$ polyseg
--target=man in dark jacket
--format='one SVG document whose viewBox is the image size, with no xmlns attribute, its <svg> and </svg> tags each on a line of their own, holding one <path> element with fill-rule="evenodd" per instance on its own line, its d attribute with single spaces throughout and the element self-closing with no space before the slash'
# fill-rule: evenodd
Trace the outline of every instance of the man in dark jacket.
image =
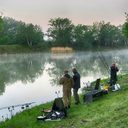
<svg viewBox="0 0 128 128">
<path fill-rule="evenodd" d="M 73 91 L 75 102 L 75 104 L 79 104 L 80 102 L 79 95 L 78 94 L 78 90 L 80 87 L 80 75 L 76 69 L 77 68 L 73 68 L 72 71 L 74 75 L 73 76 L 74 83 L 73 87 Z"/>
<path fill-rule="evenodd" d="M 114 64 L 112 64 L 112 66 L 110 68 L 110 85 L 115 85 L 117 80 L 117 72 L 119 71 L 118 67 Z"/>
</svg>

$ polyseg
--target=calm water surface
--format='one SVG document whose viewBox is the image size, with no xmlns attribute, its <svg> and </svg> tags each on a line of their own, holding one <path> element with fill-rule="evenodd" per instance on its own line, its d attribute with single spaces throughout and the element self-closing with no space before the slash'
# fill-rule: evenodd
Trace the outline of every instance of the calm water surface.
<svg viewBox="0 0 128 128">
<path fill-rule="evenodd" d="M 59 80 L 63 73 L 64 69 L 69 69 L 71 75 L 73 75 L 71 71 L 72 67 L 77 67 L 78 70 L 81 75 L 81 84 L 82 88 L 84 86 L 83 82 L 92 81 L 93 81 L 100 77 L 101 78 L 109 77 L 109 68 L 112 63 L 116 63 L 120 69 L 119 74 L 128 73 L 128 49 L 124 49 L 126 50 L 119 50 L 103 52 L 99 53 L 100 52 L 79 52 L 63 54 L 42 53 L 26 54 L 18 54 L 0 55 L 0 108 L 2 108 L 8 106 L 16 105 L 21 104 L 32 102 L 37 102 L 34 104 L 38 104 L 46 102 L 52 100 L 57 96 L 55 92 L 60 91 L 59 97 L 60 96 L 62 96 L 62 88 L 58 83 Z M 3 110 L 0 110 L 0 119 L 2 119 L 2 116 L 9 116 L 7 112 L 9 110 L 5 109 L 1 109 Z"/>
</svg>

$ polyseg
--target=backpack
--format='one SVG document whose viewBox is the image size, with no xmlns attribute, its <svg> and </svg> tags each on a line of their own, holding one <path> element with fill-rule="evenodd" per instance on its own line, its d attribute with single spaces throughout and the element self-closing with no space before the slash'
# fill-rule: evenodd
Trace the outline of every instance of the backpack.
<svg viewBox="0 0 128 128">
<path fill-rule="evenodd" d="M 44 113 L 44 115 L 40 116 L 37 117 L 37 120 L 48 121 L 56 121 L 61 119 L 65 117 L 67 117 L 67 112 L 64 106 L 64 104 L 62 98 L 56 98 L 53 103 L 53 104 L 52 108 L 50 112 Z"/>
</svg>

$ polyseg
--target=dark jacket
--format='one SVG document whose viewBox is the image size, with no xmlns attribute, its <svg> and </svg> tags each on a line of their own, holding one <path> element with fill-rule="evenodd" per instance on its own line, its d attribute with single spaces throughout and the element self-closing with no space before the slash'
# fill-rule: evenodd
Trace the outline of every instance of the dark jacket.
<svg viewBox="0 0 128 128">
<path fill-rule="evenodd" d="M 73 76 L 74 83 L 73 88 L 75 89 L 79 89 L 80 87 L 80 74 L 77 72 L 75 72 Z"/>
<path fill-rule="evenodd" d="M 111 81 L 115 81 L 116 83 L 117 79 L 117 72 L 120 70 L 115 66 L 111 66 L 110 72 L 111 78 L 110 77 Z"/>
</svg>

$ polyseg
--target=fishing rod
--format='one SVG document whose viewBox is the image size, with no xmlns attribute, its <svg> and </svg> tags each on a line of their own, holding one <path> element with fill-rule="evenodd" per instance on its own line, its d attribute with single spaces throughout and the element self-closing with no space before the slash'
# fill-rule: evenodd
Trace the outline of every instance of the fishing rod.
<svg viewBox="0 0 128 128">
<path fill-rule="evenodd" d="M 100 59 L 100 60 L 104 66 L 108 74 L 110 74 L 109 67 L 104 56 L 103 55 L 100 51 L 101 50 L 97 50 L 98 56 Z"/>
<path fill-rule="evenodd" d="M 109 75 L 109 67 L 107 63 L 105 58 L 101 52 L 100 51 L 100 56 L 99 56 L 106 69 Z"/>
<path fill-rule="evenodd" d="M 14 109 L 16 107 L 20 107 L 20 105 L 23 110 L 26 106 L 27 109 L 31 104 L 37 103 L 35 102 L 29 102 L 27 103 L 21 104 L 8 106 L 0 108 L 0 110 L 6 109 L 10 110 L 11 108 Z"/>
</svg>

